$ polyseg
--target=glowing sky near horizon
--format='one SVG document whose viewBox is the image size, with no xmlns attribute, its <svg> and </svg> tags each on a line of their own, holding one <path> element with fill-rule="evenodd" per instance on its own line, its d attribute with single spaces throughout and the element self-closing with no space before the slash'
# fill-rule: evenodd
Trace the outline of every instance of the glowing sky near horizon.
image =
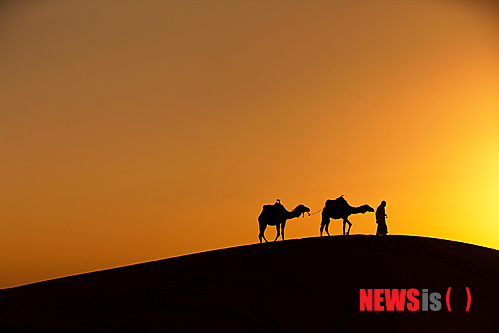
<svg viewBox="0 0 499 333">
<path fill-rule="evenodd" d="M 449 239 L 499 249 L 499 1 L 262 1 L 1 1 L 0 6 L 0 287 L 4 288 L 62 276 L 215 249 L 259 242 L 257 218 L 264 204 L 273 204 L 278 197 L 288 210 L 303 202 L 314 212 L 322 208 L 326 199 L 343 195 L 354 207 L 367 203 L 375 208 L 385 199 L 389 234 L 417 235 Z M 319 236 L 320 218 L 320 214 L 287 222 L 287 239 Z M 374 234 L 376 227 L 374 213 L 351 216 L 352 234 Z M 341 234 L 341 222 L 334 219 L 329 227 L 332 234 Z M 274 239 L 275 228 L 266 230 L 267 239 Z"/>
</svg>

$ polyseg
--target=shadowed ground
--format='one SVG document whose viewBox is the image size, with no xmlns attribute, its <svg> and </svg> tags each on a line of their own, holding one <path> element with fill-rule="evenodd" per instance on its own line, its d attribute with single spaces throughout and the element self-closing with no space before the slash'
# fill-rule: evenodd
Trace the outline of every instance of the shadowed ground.
<svg viewBox="0 0 499 333">
<path fill-rule="evenodd" d="M 107 332 L 111 331 L 180 332 L 391 332 L 499 332 L 499 251 L 462 243 L 429 238 L 391 235 L 383 238 L 362 235 L 302 239 L 245 246 L 207 252 L 48 281 L 0 291 L 1 331 L 40 331 L 61 332 L 78 331 Z M 359 290 L 368 288 L 399 289 L 427 289 L 442 294 L 442 307 L 441 311 L 359 312 Z M 466 312 L 466 287 L 470 288 L 472 298 L 470 311 Z M 447 311 L 445 296 L 448 287 L 452 287 L 450 299 L 452 312 Z"/>
</svg>

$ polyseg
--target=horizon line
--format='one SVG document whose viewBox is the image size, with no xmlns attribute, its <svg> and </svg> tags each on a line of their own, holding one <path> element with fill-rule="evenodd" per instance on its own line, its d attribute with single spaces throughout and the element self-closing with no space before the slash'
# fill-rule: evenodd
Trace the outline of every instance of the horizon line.
<svg viewBox="0 0 499 333">
<path fill-rule="evenodd" d="M 65 275 L 47 279 L 6 287 L 0 287 L 0 291 L 10 289 L 56 280 L 66 278 L 110 270 L 122 268 L 165 260 L 179 258 L 187 256 L 206 253 L 216 251 L 225 250 L 248 246 L 258 245 L 265 246 L 266 244 L 281 243 L 286 241 L 322 238 L 342 237 L 346 238 L 354 236 L 371 236 L 378 237 L 374 234 L 354 234 L 346 236 L 342 235 L 322 236 L 318 236 L 298 238 L 290 238 L 283 241 L 273 241 L 266 243 L 252 243 L 226 247 L 216 248 L 198 252 L 192 252 L 174 256 L 138 262 L 123 265 L 115 266 L 72 274 Z M 405 237 L 414 237 L 435 239 L 460 243 L 489 249 L 499 251 L 499 249 L 473 243 L 469 243 L 453 239 L 434 237 L 412 234 L 391 234 L 382 237 L 400 236 Z"/>
</svg>

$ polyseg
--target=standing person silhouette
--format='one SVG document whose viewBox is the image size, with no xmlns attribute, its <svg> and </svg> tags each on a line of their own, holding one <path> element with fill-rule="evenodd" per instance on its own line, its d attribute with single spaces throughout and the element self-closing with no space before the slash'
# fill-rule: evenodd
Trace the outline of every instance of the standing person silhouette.
<svg viewBox="0 0 499 333">
<path fill-rule="evenodd" d="M 378 207 L 375 214 L 376 216 L 376 223 L 378 224 L 377 229 L 376 235 L 379 236 L 386 236 L 388 231 L 387 228 L 385 217 L 387 217 L 386 213 L 385 212 L 386 201 L 382 201 L 380 205 Z"/>
</svg>

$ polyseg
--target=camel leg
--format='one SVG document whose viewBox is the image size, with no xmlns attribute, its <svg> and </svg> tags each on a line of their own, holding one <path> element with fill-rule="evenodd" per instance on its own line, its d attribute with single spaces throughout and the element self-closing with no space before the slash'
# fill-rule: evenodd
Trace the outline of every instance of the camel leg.
<svg viewBox="0 0 499 333">
<path fill-rule="evenodd" d="M 349 235 L 349 231 L 350 231 L 352 224 L 347 220 L 349 219 L 344 219 L 343 222 L 343 235 L 345 235 L 345 226 L 347 222 L 349 225 L 348 232 L 347 230 L 346 235 Z"/>
<path fill-rule="evenodd" d="M 262 243 L 262 237 L 264 241 L 265 239 L 265 242 L 269 242 L 268 241 L 263 234 L 261 234 L 259 235 L 260 243 Z"/>
<path fill-rule="evenodd" d="M 328 231 L 329 222 L 330 222 L 328 218 L 328 220 L 324 220 L 324 218 L 321 222 L 320 234 L 321 238 L 324 228 L 328 236 L 330 236 L 329 232 Z"/>
<path fill-rule="evenodd" d="M 264 235 L 264 233 L 266 229 L 267 225 L 265 224 L 266 225 L 261 224 L 260 227 L 260 232 L 258 238 L 259 236 L 260 243 L 262 243 L 262 238 L 267 242 L 268 242 Z"/>
<path fill-rule="evenodd" d="M 328 221 L 325 225 L 325 230 L 328 236 L 330 236 L 328 229 L 329 225 L 329 223 Z M 321 237 L 322 235 L 322 229 L 321 231 Z"/>
<path fill-rule="evenodd" d="M 284 233 L 285 223 L 284 221 L 281 225 L 281 235 L 283 242 L 284 240 Z"/>
<path fill-rule="evenodd" d="M 279 238 L 280 234 L 280 226 L 278 223 L 276 226 L 277 235 L 274 241 L 275 241 Z"/>
</svg>

